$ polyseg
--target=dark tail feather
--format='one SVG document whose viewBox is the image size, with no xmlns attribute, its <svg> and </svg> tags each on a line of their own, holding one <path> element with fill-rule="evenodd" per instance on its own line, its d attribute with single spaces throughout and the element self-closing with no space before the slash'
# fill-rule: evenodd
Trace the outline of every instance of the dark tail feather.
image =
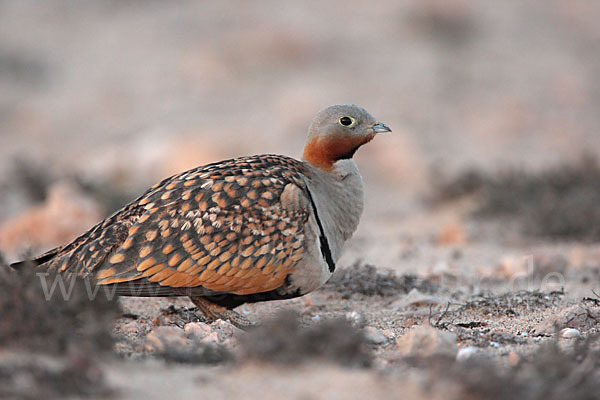
<svg viewBox="0 0 600 400">
<path fill-rule="evenodd" d="M 30 265 L 38 265 L 40 264 L 36 264 L 35 261 L 29 260 L 25 260 L 23 261 L 15 262 L 10 264 L 9 266 L 14 269 L 19 270 L 24 267 Z"/>
<path fill-rule="evenodd" d="M 24 267 L 31 266 L 37 266 L 45 263 L 53 259 L 60 251 L 63 247 L 58 247 L 47 252 L 31 260 L 25 260 L 17 262 L 10 264 L 11 268 L 18 270 Z"/>
</svg>

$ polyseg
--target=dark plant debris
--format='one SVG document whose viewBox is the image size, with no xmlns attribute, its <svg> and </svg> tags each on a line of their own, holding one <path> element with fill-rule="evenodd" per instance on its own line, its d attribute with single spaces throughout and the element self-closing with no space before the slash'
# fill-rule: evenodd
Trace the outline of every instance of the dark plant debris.
<svg viewBox="0 0 600 400">
<path fill-rule="evenodd" d="M 161 358 L 168 362 L 172 362 L 190 364 L 220 364 L 232 360 L 233 356 L 225 346 L 215 343 L 208 343 L 197 340 L 193 340 L 189 345 L 182 346 L 171 343 L 164 343 L 164 350 L 154 353 L 154 356 Z"/>
<path fill-rule="evenodd" d="M 600 352 L 597 346 L 597 337 L 591 337 L 586 340 L 578 340 L 571 349 L 562 350 L 555 340 L 542 345 L 529 359 L 523 358 L 516 366 L 504 367 L 489 358 L 475 358 L 466 363 L 456 362 L 448 362 L 444 366 L 437 361 L 432 366 L 432 375 L 436 380 L 445 379 L 458 385 L 461 393 L 459 397 L 467 400 L 484 399 L 496 400 L 505 399 L 538 400 L 570 399 L 579 400 L 596 399 L 600 390 Z"/>
<path fill-rule="evenodd" d="M 130 187 L 118 184 L 108 180 L 94 181 L 76 175 L 71 178 L 84 192 L 89 194 L 93 198 L 100 204 L 107 215 L 110 215 L 120 209 L 125 205 L 133 200 L 142 193 L 143 189 L 141 186 L 139 192 Z"/>
<path fill-rule="evenodd" d="M 326 361 L 349 367 L 367 367 L 371 365 L 372 357 L 362 330 L 353 326 L 347 319 L 338 319 L 324 320 L 307 327 L 301 325 L 298 315 L 290 311 L 281 313 L 271 320 L 253 330 L 240 338 L 243 352 L 246 359 L 285 364 L 297 364 L 308 361 Z"/>
<path fill-rule="evenodd" d="M 0 261 L 0 337 L 0 347 L 19 347 L 47 352 L 63 352 L 70 347 L 83 348 L 95 351 L 103 351 L 113 348 L 111 334 L 114 318 L 120 314 L 116 301 L 109 300 L 102 290 L 98 291 L 94 299 L 89 299 L 94 288 L 86 285 L 82 279 L 63 279 L 65 293 L 61 289 L 59 281 L 62 277 L 58 275 L 37 275 L 34 268 L 23 267 L 19 272 L 13 270 L 4 263 Z M 56 282 L 53 293 L 51 290 Z"/>
<path fill-rule="evenodd" d="M 80 189 L 98 202 L 108 216 L 137 197 L 144 189 L 143 184 L 138 188 L 127 186 L 112 180 L 92 180 L 76 173 L 64 175 L 60 174 L 35 160 L 21 157 L 13 159 L 11 181 L 7 183 L 12 189 L 22 191 L 26 199 L 31 203 L 39 203 L 44 201 L 52 184 L 61 179 L 69 180 Z"/>
<path fill-rule="evenodd" d="M 50 172 L 39 163 L 31 160 L 27 160 L 23 158 L 17 158 L 13 160 L 12 180 L 14 180 L 15 186 L 24 191 L 27 198 L 33 202 L 41 202 L 45 200 L 49 187 L 55 179 Z"/>
<path fill-rule="evenodd" d="M 476 310 L 486 315 L 490 314 L 495 315 L 519 315 L 519 311 L 552 307 L 564 295 L 564 291 L 555 291 L 547 292 L 522 290 L 520 291 L 513 291 L 495 295 L 476 296 L 453 311 L 455 313 L 460 313 L 467 310 Z"/>
<path fill-rule="evenodd" d="M 433 326 L 440 329 L 449 329 L 453 331 L 461 342 L 480 347 L 488 347 L 493 342 L 500 344 L 523 344 L 527 342 L 525 338 L 506 332 L 493 331 L 484 320 L 491 316 L 515 316 L 532 311 L 555 306 L 565 293 L 561 291 L 542 292 L 538 291 L 526 291 L 521 291 L 475 296 L 463 303 L 451 303 L 452 307 L 446 307 L 436 319 L 430 310 L 429 323 Z M 473 318 L 473 312 L 480 314 L 480 321 L 460 320 L 465 317 Z"/>
<path fill-rule="evenodd" d="M 178 308 L 173 305 L 170 305 L 166 308 L 161 308 L 161 319 L 162 323 L 174 325 L 182 329 L 187 323 L 193 322 L 197 322 L 210 323 L 210 320 L 203 315 L 198 309 L 197 307 L 182 307 Z"/>
<path fill-rule="evenodd" d="M 543 237 L 591 240 L 600 240 L 600 166 L 595 158 L 585 155 L 580 162 L 575 164 L 565 164 L 537 172 L 528 171 L 515 168 L 496 173 L 489 173 L 473 169 L 466 171 L 451 179 L 434 176 L 434 203 L 457 199 L 467 195 L 478 195 L 479 205 L 474 212 L 474 216 L 493 217 L 512 217 L 519 223 L 524 233 Z"/>
<path fill-rule="evenodd" d="M 417 277 L 413 275 L 407 275 L 397 276 L 394 271 L 387 271 L 379 269 L 372 265 L 357 262 L 350 267 L 338 269 L 329 280 L 320 290 L 331 291 L 341 293 L 343 298 L 350 298 L 353 294 L 358 293 L 367 296 L 394 296 L 407 293 L 414 288 L 426 293 L 433 293 L 437 291 L 437 286 L 431 282 Z"/>
<path fill-rule="evenodd" d="M 463 328 L 467 328 L 470 329 L 475 328 L 479 328 L 487 326 L 487 322 L 481 321 L 469 321 L 471 322 L 460 323 L 456 323 L 455 325 Z"/>
<path fill-rule="evenodd" d="M 114 391 L 105 385 L 102 372 L 93 359 L 82 353 L 77 353 L 62 357 L 50 356 L 42 357 L 38 354 L 31 354 L 21 353 L 0 359 L 0 399 L 56 399 L 89 397 L 96 398 L 110 398 L 114 395 Z"/>
<path fill-rule="evenodd" d="M 0 398 L 62 398 L 74 395 L 91 396 L 109 390 L 103 385 L 102 374 L 96 363 L 97 355 L 109 353 L 113 346 L 112 330 L 114 318 L 120 313 L 117 303 L 98 293 L 92 301 L 88 295 L 89 289 L 80 278 L 73 281 L 65 280 L 66 295 L 56 286 L 52 295 L 50 290 L 56 276 L 46 275 L 44 283 L 33 268 L 24 267 L 22 272 L 13 271 L 0 257 L 0 342 L 0 349 L 14 355 L 14 359 L 4 357 L 0 364 Z M 26 390 L 16 384 L 23 380 L 23 375 L 28 378 Z M 54 361 L 46 363 L 40 361 L 44 356 Z"/>
</svg>

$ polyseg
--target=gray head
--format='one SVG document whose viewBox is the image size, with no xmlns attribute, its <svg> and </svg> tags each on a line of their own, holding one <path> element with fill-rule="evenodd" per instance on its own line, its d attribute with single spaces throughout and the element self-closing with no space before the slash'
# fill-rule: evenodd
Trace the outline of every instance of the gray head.
<svg viewBox="0 0 600 400">
<path fill-rule="evenodd" d="M 309 128 L 307 144 L 304 149 L 303 159 L 313 165 L 326 170 L 330 170 L 335 162 L 341 159 L 351 158 L 359 147 L 371 141 L 377 133 L 392 131 L 385 125 L 380 123 L 363 108 L 356 105 L 332 105 L 318 112 L 314 118 Z"/>
</svg>

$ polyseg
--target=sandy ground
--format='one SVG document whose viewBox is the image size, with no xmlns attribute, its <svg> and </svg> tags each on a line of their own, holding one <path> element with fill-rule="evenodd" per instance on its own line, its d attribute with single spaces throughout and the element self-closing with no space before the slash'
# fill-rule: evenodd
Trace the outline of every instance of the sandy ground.
<svg viewBox="0 0 600 400">
<path fill-rule="evenodd" d="M 210 366 L 172 362 L 153 356 L 148 337 L 161 325 L 181 329 L 192 320 L 184 310 L 192 304 L 184 299 L 122 299 L 125 315 L 116 321 L 117 356 L 101 361 L 101 369 L 115 399 L 192 398 L 463 398 L 458 384 L 432 366 L 418 367 L 408 362 L 407 337 L 414 328 L 431 325 L 452 339 L 432 348 L 454 361 L 460 349 L 510 367 L 530 358 L 556 337 L 553 324 L 577 329 L 579 337 L 593 337 L 598 329 L 600 274 L 600 245 L 592 241 L 538 238 L 522 234 L 510 221 L 473 218 L 474 199 L 466 198 L 434 205 L 427 201 L 436 171 L 450 177 L 467 167 L 490 171 L 516 166 L 531 171 L 579 159 L 583 153 L 600 155 L 600 92 L 599 3 L 586 1 L 509 2 L 465 1 L 308 2 L 273 6 L 268 1 L 232 5 L 187 1 L 167 2 L 57 1 L 33 2 L 0 0 L 0 248 L 9 261 L 56 246 L 77 235 L 163 177 L 190 167 L 233 156 L 270 152 L 299 156 L 307 125 L 315 112 L 331 103 L 352 102 L 362 105 L 393 129 L 356 154 L 366 185 L 366 208 L 359 229 L 347 246 L 338 268 L 374 265 L 385 283 L 390 269 L 398 279 L 412 274 L 426 286 L 401 288 L 384 296 L 355 293 L 334 284 L 296 300 L 241 306 L 241 311 L 261 323 L 284 309 L 296 309 L 306 327 L 339 316 L 369 328 L 373 367 L 364 369 L 319 360 L 288 366 L 253 360 Z M 209 339 L 239 355 L 242 333 L 221 325 L 206 328 L 222 335 Z M 559 345 L 568 349 L 574 340 L 559 336 Z M 438 343 L 435 333 L 423 343 Z"/>
</svg>

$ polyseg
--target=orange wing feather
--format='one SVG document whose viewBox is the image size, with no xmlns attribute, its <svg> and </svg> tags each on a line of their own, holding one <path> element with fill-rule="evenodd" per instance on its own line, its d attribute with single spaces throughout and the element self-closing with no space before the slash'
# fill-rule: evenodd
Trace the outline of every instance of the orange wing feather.
<svg viewBox="0 0 600 400">
<path fill-rule="evenodd" d="M 102 286 L 117 283 L 126 287 L 130 283 L 132 295 L 136 295 L 136 284 L 145 281 L 159 283 L 161 293 L 170 288 L 202 287 L 211 291 L 241 294 L 265 292 L 280 287 L 303 255 L 304 229 L 309 214 L 305 183 L 302 175 L 306 173 L 303 163 L 287 157 L 267 155 L 229 160 L 188 171 L 162 181 L 126 207 L 59 251 L 56 256 L 46 264 L 50 269 L 62 266 L 66 273 L 94 277 Z M 130 294 L 121 290 L 118 294 Z"/>
</svg>

